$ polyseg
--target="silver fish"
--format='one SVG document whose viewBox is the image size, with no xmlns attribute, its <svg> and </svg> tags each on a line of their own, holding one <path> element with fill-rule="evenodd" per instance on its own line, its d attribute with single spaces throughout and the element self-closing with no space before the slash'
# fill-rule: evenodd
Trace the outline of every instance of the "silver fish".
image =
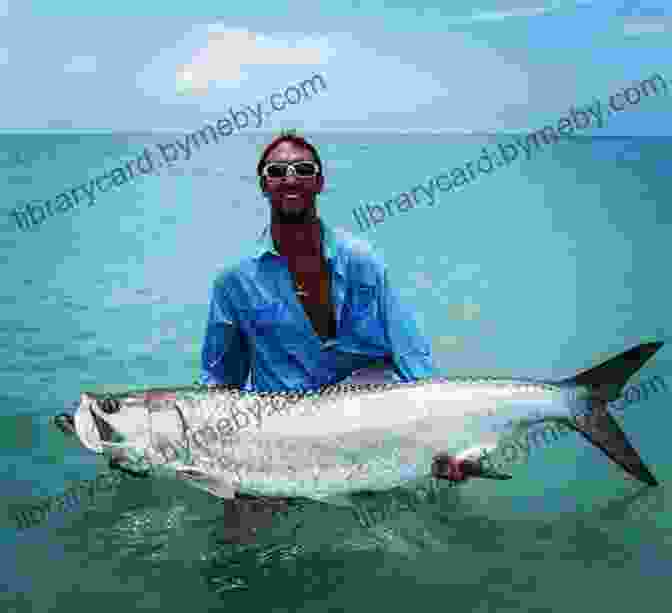
<svg viewBox="0 0 672 613">
<path fill-rule="evenodd" d="M 483 457 L 538 423 L 553 422 L 574 429 L 634 477 L 652 486 L 658 483 L 607 409 L 607 403 L 617 399 L 628 379 L 663 345 L 662 341 L 642 344 L 575 376 L 560 381 L 487 377 L 434 378 L 408 383 L 359 384 L 335 384 L 314 390 L 265 393 L 245 391 L 229 386 L 191 386 L 168 389 L 149 389 L 110 395 L 83 393 L 74 416 L 62 414 L 56 418 L 60 428 L 76 435 L 85 447 L 108 456 L 113 466 L 138 474 L 175 476 L 219 497 L 230 498 L 237 493 L 263 496 L 304 497 L 333 502 L 354 491 L 386 490 L 429 475 L 446 479 L 446 457 L 463 459 L 467 475 L 501 480 L 511 477 L 487 467 Z"/>
</svg>

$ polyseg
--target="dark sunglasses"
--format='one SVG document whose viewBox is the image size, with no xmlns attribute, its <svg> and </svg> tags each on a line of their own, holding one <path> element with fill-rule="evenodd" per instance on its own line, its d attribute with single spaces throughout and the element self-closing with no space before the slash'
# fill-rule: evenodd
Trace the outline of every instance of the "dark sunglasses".
<svg viewBox="0 0 672 613">
<path fill-rule="evenodd" d="M 308 161 L 298 161 L 294 162 L 270 162 L 265 164 L 262 169 L 262 175 L 267 178 L 284 178 L 288 176 L 290 170 L 294 176 L 305 178 L 311 178 L 319 175 L 319 167 L 316 162 Z"/>
</svg>

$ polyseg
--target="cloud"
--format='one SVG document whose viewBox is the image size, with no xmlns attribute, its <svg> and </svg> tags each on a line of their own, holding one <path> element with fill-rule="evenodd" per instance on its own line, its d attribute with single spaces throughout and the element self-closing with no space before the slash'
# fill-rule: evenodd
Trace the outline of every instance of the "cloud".
<svg viewBox="0 0 672 613">
<path fill-rule="evenodd" d="M 471 15 L 470 22 L 485 21 L 499 21 L 513 17 L 531 17 L 551 12 L 555 8 L 551 7 L 532 7 L 534 8 L 515 9 L 507 11 L 489 12 L 484 12 Z"/>
<path fill-rule="evenodd" d="M 9 64 L 9 50 L 6 48 L 1 48 L 0 46 L 0 65 L 5 65 Z"/>
<path fill-rule="evenodd" d="M 547 6 L 527 7 L 519 7 L 496 11 L 485 11 L 475 12 L 467 16 L 461 16 L 449 17 L 441 21 L 447 25 L 468 25 L 481 22 L 498 22 L 513 18 L 526 18 L 547 15 L 560 10 L 589 7 L 593 6 L 593 1 L 587 0 L 576 2 L 565 2 L 558 0 L 551 3 Z"/>
<path fill-rule="evenodd" d="M 63 71 L 67 73 L 95 73 L 97 69 L 97 61 L 95 56 L 73 56 L 69 63 L 64 66 Z"/>
<path fill-rule="evenodd" d="M 0 18 L 3 17 L 8 17 L 9 15 L 9 0 L 0 0 Z"/>
<path fill-rule="evenodd" d="M 479 22 L 496 22 L 511 18 L 529 17 L 533 17 L 550 13 L 557 9 L 557 6 L 553 5 L 546 7 L 542 7 L 516 8 L 504 11 L 485 11 L 466 16 L 449 17 L 445 20 L 446 25 L 467 25 Z"/>
<path fill-rule="evenodd" d="M 670 19 L 661 19 L 654 21 L 650 19 L 632 19 L 624 21 L 624 33 L 626 37 L 635 37 L 646 34 L 654 34 L 663 33 L 670 29 Z"/>
<path fill-rule="evenodd" d="M 164 46 L 134 75 L 138 89 L 148 100 L 160 102 L 158 121 L 185 129 L 192 127 L 186 118 L 194 111 L 216 114 L 234 104 L 269 103 L 268 97 L 319 73 L 324 76 L 327 88 L 323 95 L 270 117 L 263 127 L 327 130 L 378 128 L 397 129 L 407 123 L 470 125 L 475 117 L 486 127 L 496 125 L 500 109 L 527 102 L 530 94 L 529 78 L 518 62 L 502 57 L 500 51 L 468 33 L 457 32 L 434 37 L 430 42 L 421 34 L 411 36 L 404 44 L 440 44 L 442 57 L 468 57 L 470 62 L 458 62 L 451 65 L 450 81 L 441 66 L 426 65 L 420 56 L 398 56 L 399 43 L 373 46 L 374 41 L 361 41 L 349 32 L 335 32 L 318 38 L 310 33 L 280 32 L 264 35 L 246 30 L 219 30 L 199 24 L 173 43 Z M 498 104 L 493 106 L 492 92 L 497 90 Z M 383 191 L 379 197 L 386 199 L 393 194 Z"/>
<path fill-rule="evenodd" d="M 237 85 L 248 77 L 242 66 L 287 66 L 323 64 L 326 60 L 323 41 L 306 38 L 292 41 L 275 39 L 242 29 L 226 29 L 216 24 L 208 27 L 207 40 L 205 46 L 196 50 L 188 62 L 177 67 L 176 83 L 177 92 L 183 94 L 205 94 L 213 83 L 224 85 Z"/>
</svg>

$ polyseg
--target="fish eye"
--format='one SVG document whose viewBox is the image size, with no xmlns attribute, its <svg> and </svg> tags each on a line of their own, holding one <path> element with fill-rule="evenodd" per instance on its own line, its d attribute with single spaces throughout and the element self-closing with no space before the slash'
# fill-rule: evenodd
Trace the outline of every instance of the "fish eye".
<svg viewBox="0 0 672 613">
<path fill-rule="evenodd" d="M 113 414 L 119 412 L 121 408 L 121 404 L 118 399 L 108 398 L 104 398 L 100 404 L 100 408 L 104 413 L 109 414 Z"/>
</svg>

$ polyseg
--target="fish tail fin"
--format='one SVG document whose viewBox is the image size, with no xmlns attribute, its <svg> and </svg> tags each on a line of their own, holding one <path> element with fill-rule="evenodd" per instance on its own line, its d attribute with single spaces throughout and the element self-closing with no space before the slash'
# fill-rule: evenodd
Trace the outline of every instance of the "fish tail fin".
<svg viewBox="0 0 672 613">
<path fill-rule="evenodd" d="M 628 379 L 635 373 L 663 346 L 664 342 L 652 342 L 638 345 L 596 366 L 581 372 L 572 377 L 559 381 L 558 384 L 573 386 L 584 386 L 590 388 L 591 394 L 608 402 L 616 400 L 619 396 Z"/>
<path fill-rule="evenodd" d="M 583 371 L 572 377 L 558 382 L 564 385 L 588 388 L 587 412 L 573 416 L 574 420 L 570 422 L 570 426 L 631 475 L 647 484 L 655 486 L 658 482 L 641 458 L 617 423 L 607 410 L 607 403 L 618 398 L 628 379 L 644 365 L 662 346 L 664 342 L 652 342 L 638 345 L 590 369 Z"/>
</svg>

